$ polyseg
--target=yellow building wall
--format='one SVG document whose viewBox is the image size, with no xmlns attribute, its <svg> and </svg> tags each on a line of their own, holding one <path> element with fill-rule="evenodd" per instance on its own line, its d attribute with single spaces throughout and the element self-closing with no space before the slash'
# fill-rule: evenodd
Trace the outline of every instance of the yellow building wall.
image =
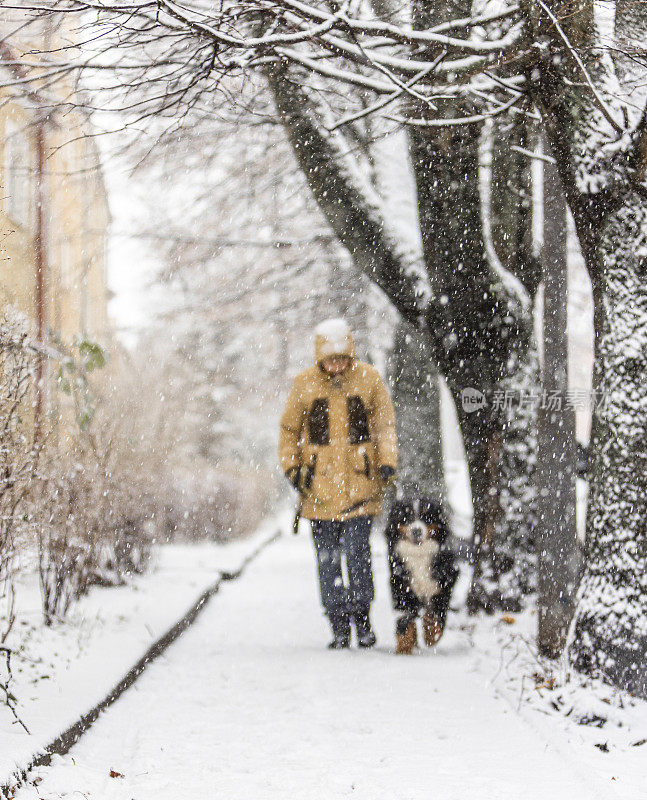
<svg viewBox="0 0 647 800">
<path fill-rule="evenodd" d="M 107 312 L 106 243 L 110 218 L 98 153 L 89 124 L 81 115 L 67 112 L 43 127 L 46 154 L 43 184 L 44 205 L 45 311 L 45 343 L 56 349 L 59 342 L 69 346 L 78 335 L 88 337 L 110 349 L 111 333 Z M 27 99 L 0 88 L 0 313 L 11 305 L 32 320 L 34 335 L 37 329 L 37 268 L 36 209 L 38 193 L 37 144 L 34 109 Z M 20 176 L 22 193 L 27 191 L 30 201 L 28 218 L 22 220 L 11 214 L 12 200 L 8 185 L 7 157 L 18 133 L 27 144 L 29 168 Z M 64 430 L 73 417 L 68 399 L 56 391 L 52 381 L 47 380 L 44 411 L 57 429 L 62 423 Z M 48 358 L 46 366 L 47 375 L 54 376 L 59 366 L 55 359 Z"/>
<path fill-rule="evenodd" d="M 80 333 L 103 338 L 109 335 L 106 305 L 105 252 L 109 215 L 97 154 L 89 140 L 71 141 L 73 137 L 84 133 L 82 125 L 63 129 L 46 126 L 46 154 L 44 183 L 45 207 L 45 249 L 48 310 L 47 326 L 67 338 Z M 0 302 L 2 306 L 13 305 L 34 319 L 36 305 L 36 202 L 37 192 L 36 139 L 33 122 L 18 101 L 6 101 L 0 88 Z M 6 176 L 7 132 L 18 130 L 28 141 L 32 158 L 29 174 L 23 175 L 32 199 L 28 223 L 12 217 Z"/>
<path fill-rule="evenodd" d="M 50 195 L 51 211 L 48 217 L 49 281 L 49 327 L 67 342 L 80 333 L 107 345 L 110 335 L 107 314 L 107 291 L 105 271 L 106 238 L 109 221 L 108 209 L 101 175 L 97 168 L 98 157 L 92 140 L 83 138 L 70 142 L 70 129 L 52 131 L 50 143 Z M 80 127 L 71 133 L 82 135 L 84 130 Z"/>
<path fill-rule="evenodd" d="M 7 186 L 6 163 L 8 155 L 7 132 L 11 125 L 28 133 L 32 152 L 35 156 L 35 147 L 31 133 L 28 129 L 28 116 L 18 104 L 12 103 L 0 104 L 0 193 L 2 200 L 0 211 L 0 303 L 3 308 L 12 305 L 32 318 L 35 314 L 35 295 L 36 277 L 35 262 L 36 256 L 33 224 L 29 226 L 24 226 L 10 216 L 10 194 Z M 25 176 L 25 180 L 33 181 L 33 177 Z"/>
</svg>

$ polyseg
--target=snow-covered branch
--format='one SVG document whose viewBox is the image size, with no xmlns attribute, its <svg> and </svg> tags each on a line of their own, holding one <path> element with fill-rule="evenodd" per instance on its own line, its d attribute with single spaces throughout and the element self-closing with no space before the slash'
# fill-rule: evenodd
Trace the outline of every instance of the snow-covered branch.
<svg viewBox="0 0 647 800">
<path fill-rule="evenodd" d="M 332 131 L 332 123 L 314 92 L 299 84 L 298 76 L 291 75 L 287 64 L 267 72 L 268 82 L 300 166 L 320 207 L 334 232 L 353 257 L 386 293 L 403 316 L 415 322 L 423 311 L 429 296 L 429 286 L 423 266 L 414 253 L 405 252 L 382 213 L 380 200 L 357 167 L 344 137 L 338 130 Z"/>
<path fill-rule="evenodd" d="M 519 103 L 523 96 L 519 94 L 511 99 L 507 102 L 488 111 L 486 113 L 454 118 L 445 118 L 429 119 L 394 116 L 388 117 L 391 119 L 402 124 L 420 127 L 440 128 L 444 127 L 461 126 L 485 122 L 487 120 L 505 113 L 514 107 Z"/>
<path fill-rule="evenodd" d="M 108 0 L 70 0 L 65 5 L 55 2 L 18 2 L 11 7 L 41 18 L 49 16 L 64 24 L 72 20 L 87 41 L 82 49 L 61 42 L 49 53 L 30 53 L 26 63 L 30 74 L 19 79 L 42 87 L 44 80 L 96 73 L 113 75 L 105 85 L 121 96 L 120 109 L 133 110 L 134 106 L 123 103 L 124 96 L 141 93 L 141 114 L 167 112 L 193 106 L 205 92 L 212 94 L 222 80 L 286 60 L 328 79 L 341 92 L 350 85 L 387 97 L 386 102 L 376 101 L 376 111 L 405 94 L 425 102 L 430 110 L 435 109 L 429 79 L 444 76 L 448 94 L 473 81 L 481 82 L 481 90 L 490 94 L 485 103 L 497 104 L 500 87 L 482 81 L 483 71 L 515 58 L 524 45 L 522 24 L 516 6 L 498 12 L 445 21 L 421 30 L 408 23 L 378 20 L 368 15 L 365 5 L 342 4 L 334 10 L 297 0 L 270 0 L 243 8 L 229 3 L 209 7 L 193 0 L 181 3 L 170 0 L 113 3 Z M 157 85 L 164 87 L 163 94 L 153 91 Z"/>
</svg>

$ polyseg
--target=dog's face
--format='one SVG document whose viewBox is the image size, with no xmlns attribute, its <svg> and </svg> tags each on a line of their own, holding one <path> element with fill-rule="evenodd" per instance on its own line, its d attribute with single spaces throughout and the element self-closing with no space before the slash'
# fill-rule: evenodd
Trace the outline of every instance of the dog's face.
<svg viewBox="0 0 647 800">
<path fill-rule="evenodd" d="M 438 525 L 429 525 L 418 519 L 408 523 L 402 523 L 398 524 L 398 530 L 400 537 L 414 544 L 419 545 L 423 542 L 430 539 L 437 539 L 438 529 Z"/>
<path fill-rule="evenodd" d="M 435 540 L 439 545 L 443 544 L 447 535 L 447 529 L 442 510 L 439 504 L 426 498 L 413 498 L 415 499 L 398 501 L 392 507 L 389 521 L 392 526 L 396 528 L 399 537 L 417 545 L 429 540 Z"/>
</svg>

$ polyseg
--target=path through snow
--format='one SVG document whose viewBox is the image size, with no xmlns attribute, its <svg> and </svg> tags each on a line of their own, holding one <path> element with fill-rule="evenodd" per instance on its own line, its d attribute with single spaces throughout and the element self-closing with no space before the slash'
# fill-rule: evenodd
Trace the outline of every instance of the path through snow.
<svg viewBox="0 0 647 800">
<path fill-rule="evenodd" d="M 69 797 L 109 800 L 175 800 L 179 798 L 237 800 L 334 800 L 348 798 L 403 800 L 499 800 L 503 798 L 591 800 L 617 797 L 613 790 L 577 770 L 494 693 L 488 677 L 479 673 L 467 636 L 458 628 L 449 630 L 435 651 L 407 658 L 393 655 L 392 613 L 388 602 L 385 551 L 378 537 L 373 537 L 378 597 L 374 614 L 379 643 L 374 651 L 329 652 L 324 648 L 329 634 L 317 603 L 314 559 L 306 533 L 296 539 L 284 537 L 264 553 L 240 581 L 225 585 L 197 622 L 84 737 L 68 756 L 41 770 L 42 782 L 18 791 L 17 800 Z M 110 777 L 111 770 L 125 777 Z"/>
</svg>

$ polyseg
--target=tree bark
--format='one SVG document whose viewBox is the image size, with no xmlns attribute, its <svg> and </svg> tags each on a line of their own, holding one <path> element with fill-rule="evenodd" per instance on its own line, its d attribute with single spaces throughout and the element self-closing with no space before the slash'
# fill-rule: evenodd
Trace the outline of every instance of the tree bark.
<svg viewBox="0 0 647 800">
<path fill-rule="evenodd" d="M 601 234 L 600 255 L 605 266 L 601 283 L 603 314 L 598 335 L 597 365 L 601 403 L 597 406 L 592 445 L 592 466 L 587 524 L 587 547 L 586 570 L 580 587 L 571 655 L 573 664 L 581 671 L 602 677 L 636 694 L 647 697 L 647 329 L 647 258 L 647 210 L 644 198 L 628 190 L 621 208 L 608 216 Z"/>
<path fill-rule="evenodd" d="M 575 470 L 576 464 L 575 409 L 567 403 L 568 383 L 567 262 L 567 207 L 555 164 L 547 163 L 543 166 L 544 230 L 542 254 L 543 270 L 543 313 L 542 318 L 544 353 L 542 376 L 542 399 L 538 419 L 538 465 L 537 476 L 538 498 L 538 646 L 541 654 L 555 659 L 562 653 L 573 614 L 575 594 L 579 577 L 579 552 L 577 539 Z"/>
<path fill-rule="evenodd" d="M 595 45 L 591 3 L 583 2 L 576 8 L 564 2 L 551 5 L 572 45 L 577 46 L 590 79 L 597 88 L 597 98 L 582 78 L 582 71 L 551 22 L 551 40 L 538 66 L 540 80 L 534 83 L 533 94 L 545 120 L 546 129 L 573 215 L 594 289 L 596 312 L 596 386 L 600 394 L 593 419 L 592 464 L 587 522 L 586 566 L 579 592 L 570 650 L 573 666 L 590 675 L 601 677 L 642 696 L 647 696 L 647 438 L 647 258 L 647 187 L 644 180 L 647 167 L 647 119 L 644 111 L 636 113 L 636 95 L 625 108 L 630 124 L 623 125 L 622 91 L 608 58 L 600 58 Z M 637 42 L 645 42 L 645 12 L 626 22 L 626 36 Z M 623 126 L 629 130 L 621 140 L 618 133 Z M 537 21 L 546 28 L 546 17 Z"/>
<path fill-rule="evenodd" d="M 451 359 L 436 356 L 454 398 L 466 449 L 474 512 L 473 534 L 477 558 L 469 601 L 470 611 L 521 608 L 524 594 L 534 587 L 533 531 L 535 520 L 533 471 L 535 463 L 536 432 L 535 425 L 536 407 L 518 405 L 520 393 L 537 393 L 537 362 L 533 339 L 530 297 L 490 263 L 486 248 L 482 214 L 479 169 L 480 125 L 440 128 L 410 127 L 411 153 L 417 187 L 419 217 L 425 261 L 433 292 L 447 307 L 446 336 L 454 346 Z M 448 0 L 440 4 L 419 0 L 413 6 L 413 27 L 424 28 L 460 16 L 469 16 L 472 5 L 464 0 Z M 465 101 L 441 100 L 433 116 L 460 117 L 474 111 Z M 488 405 L 477 411 L 463 406 L 464 390 L 472 388 L 484 394 Z M 411 117 L 424 120 L 430 112 L 427 107 L 412 102 Z M 514 319 L 514 334 L 507 330 L 506 317 Z M 510 403 L 501 404 L 495 398 L 510 397 Z M 431 50 L 424 55 L 431 59 L 437 54 Z M 461 310 L 468 304 L 469 318 Z"/>
</svg>

